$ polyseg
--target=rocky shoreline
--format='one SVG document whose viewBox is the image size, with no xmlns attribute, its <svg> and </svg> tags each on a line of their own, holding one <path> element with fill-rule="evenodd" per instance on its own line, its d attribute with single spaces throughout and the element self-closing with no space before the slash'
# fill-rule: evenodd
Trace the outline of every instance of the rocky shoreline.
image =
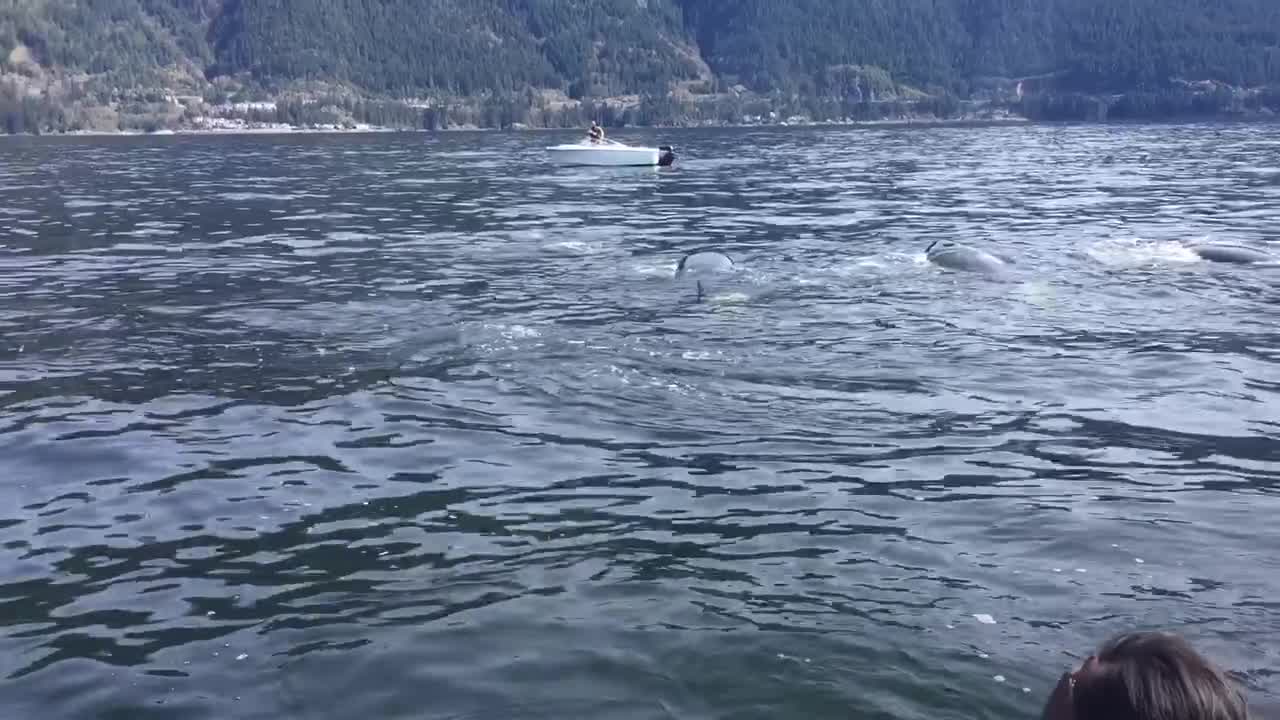
<svg viewBox="0 0 1280 720">
<path fill-rule="evenodd" d="M 71 137 L 75 138 L 108 137 L 223 136 L 251 135 L 384 134 L 410 133 L 501 132 L 565 132 L 574 128 L 524 126 L 500 128 L 463 125 L 437 129 L 404 128 L 364 125 L 295 126 L 279 124 L 245 124 L 237 126 L 205 127 L 195 126 L 159 129 L 154 131 L 136 130 L 79 130 L 39 133 L 43 137 Z M 1026 118 L 1015 116 L 993 118 L 976 116 L 959 118 L 939 118 L 925 117 L 882 120 L 796 121 L 746 123 L 718 123 L 631 125 L 611 129 L 682 129 L 813 128 L 909 128 L 1011 126 L 1024 125 L 1034 122 Z M 15 136 L 32 136 L 34 133 L 19 133 Z"/>
</svg>

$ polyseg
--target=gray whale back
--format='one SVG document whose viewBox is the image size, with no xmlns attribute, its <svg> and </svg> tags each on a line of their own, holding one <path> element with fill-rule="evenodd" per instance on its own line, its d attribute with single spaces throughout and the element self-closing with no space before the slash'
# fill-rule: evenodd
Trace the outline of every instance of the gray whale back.
<svg viewBox="0 0 1280 720">
<path fill-rule="evenodd" d="M 735 264 L 728 256 L 722 253 L 713 251 L 703 251 L 684 255 L 679 261 L 676 272 L 676 279 L 693 278 L 696 284 L 697 296 L 700 301 L 706 293 L 703 283 L 703 279 L 709 279 L 715 276 L 728 274 L 735 271 Z"/>
<path fill-rule="evenodd" d="M 944 240 L 932 242 L 926 249 L 926 257 L 932 264 L 951 270 L 974 272 L 993 276 L 1007 273 L 1010 264 L 991 253 L 963 244 Z"/>
<path fill-rule="evenodd" d="M 1277 262 L 1277 258 L 1264 251 L 1246 246 L 1219 244 L 1205 244 L 1191 247 L 1193 251 L 1204 260 L 1216 262 L 1242 264 Z"/>
<path fill-rule="evenodd" d="M 713 251 L 704 251 L 684 255 L 679 261 L 676 273 L 676 277 L 696 277 L 728 273 L 733 271 L 735 267 L 734 262 L 725 254 Z"/>
</svg>

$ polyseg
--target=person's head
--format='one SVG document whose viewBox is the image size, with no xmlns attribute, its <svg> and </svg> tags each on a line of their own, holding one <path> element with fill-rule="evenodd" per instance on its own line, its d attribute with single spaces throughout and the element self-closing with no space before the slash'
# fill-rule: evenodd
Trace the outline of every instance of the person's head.
<svg viewBox="0 0 1280 720">
<path fill-rule="evenodd" d="M 597 122 L 593 120 L 591 123 L 591 127 L 594 128 L 598 128 L 598 126 Z"/>
<path fill-rule="evenodd" d="M 1045 708 L 1044 720 L 1248 720 L 1245 698 L 1224 673 L 1200 655 L 1183 638 L 1165 633 L 1148 632 L 1122 635 L 1109 641 L 1077 670 L 1063 676 Z"/>
</svg>

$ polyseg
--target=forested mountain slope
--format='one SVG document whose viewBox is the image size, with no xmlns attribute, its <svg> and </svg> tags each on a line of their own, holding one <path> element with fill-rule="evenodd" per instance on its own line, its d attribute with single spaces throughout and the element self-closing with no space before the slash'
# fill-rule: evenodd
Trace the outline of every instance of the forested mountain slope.
<svg viewBox="0 0 1280 720">
<path fill-rule="evenodd" d="M 333 91 L 385 100 L 556 96 L 591 101 L 629 96 L 661 98 L 751 93 L 760 96 L 868 101 L 927 96 L 964 99 L 995 81 L 1031 80 L 1039 90 L 1092 93 L 1163 92 L 1189 82 L 1210 81 L 1241 88 L 1280 84 L 1280 3 L 1275 0 L 0 0 L 0 102 L 74 102 L 111 104 L 163 90 L 214 97 L 270 98 L 284 93 Z"/>
<path fill-rule="evenodd" d="M 757 86 L 795 85 L 820 78 L 823 69 L 842 64 L 875 65 L 907 81 L 963 89 L 975 79 L 987 77 L 1024 77 L 1057 72 L 1075 90 L 1155 88 L 1175 79 L 1216 80 L 1243 86 L 1280 82 L 1280 3 L 1273 0 L 684 0 L 685 18 L 704 55 L 719 74 L 737 74 Z"/>
</svg>

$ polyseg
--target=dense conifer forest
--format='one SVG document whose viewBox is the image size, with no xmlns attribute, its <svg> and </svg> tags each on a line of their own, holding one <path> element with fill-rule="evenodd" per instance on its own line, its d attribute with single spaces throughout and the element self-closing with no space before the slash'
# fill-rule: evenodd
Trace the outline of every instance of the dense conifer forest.
<svg viewBox="0 0 1280 720">
<path fill-rule="evenodd" d="M 570 125 L 594 117 L 612 124 L 717 123 L 754 119 L 861 120 L 921 116 L 947 118 L 994 106 L 1033 119 L 1091 120 L 1269 113 L 1280 107 L 1280 2 L 1273 0 L 41 0 L 0 0 L 0 132 L 43 132 L 73 129 L 150 129 L 179 126 L 216 108 L 258 121 L 296 124 L 369 122 L 399 127 Z"/>
</svg>

